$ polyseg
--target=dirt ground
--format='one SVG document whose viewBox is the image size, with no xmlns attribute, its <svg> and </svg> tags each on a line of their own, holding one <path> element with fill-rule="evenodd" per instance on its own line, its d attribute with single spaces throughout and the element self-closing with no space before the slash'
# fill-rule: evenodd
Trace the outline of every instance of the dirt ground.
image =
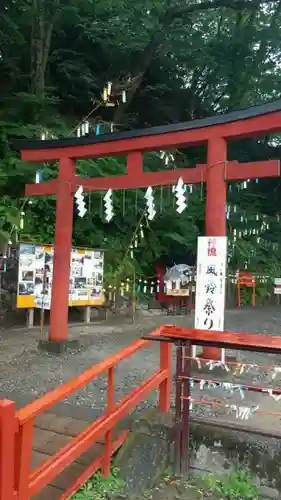
<svg viewBox="0 0 281 500">
<path fill-rule="evenodd" d="M 205 478 L 195 477 L 189 479 L 181 478 L 171 478 L 164 480 L 151 490 L 141 494 L 139 497 L 132 497 L 136 500 L 229 500 L 229 497 L 224 494 L 225 493 L 212 491 L 208 487 Z M 130 500 L 130 497 L 122 496 L 117 495 L 116 500 L 123 498 L 127 500 Z M 258 494 L 255 498 L 248 496 L 246 497 L 252 500 L 258 500 Z M 270 500 L 269 498 L 263 497 L 264 500 Z M 230 497 L 233 498 L 238 498 L 236 497 Z"/>
<path fill-rule="evenodd" d="M 200 485 L 198 481 L 187 481 L 182 480 L 178 481 L 174 481 L 169 483 L 164 482 L 152 491 L 145 494 L 139 500 L 205 500 L 224 500 L 222 496 L 212 492 L 208 491 L 202 484 Z"/>
<path fill-rule="evenodd" d="M 134 325 L 128 323 L 96 323 L 89 326 L 70 327 L 70 335 L 91 336 L 91 345 L 85 349 L 67 353 L 62 356 L 51 355 L 38 351 L 37 346 L 39 335 L 38 329 L 29 330 L 25 328 L 5 329 L 0 330 L 0 398 L 14 399 L 19 407 L 42 395 L 47 391 L 76 376 L 92 365 L 115 353 L 144 334 L 165 323 L 173 323 L 178 325 L 193 326 L 193 316 L 172 317 L 147 311 Z M 263 428 L 279 428 L 281 418 L 281 400 L 276 401 L 269 394 L 251 393 L 243 390 L 243 398 L 238 387 L 233 394 L 228 390 L 219 388 L 208 389 L 207 383 L 202 391 L 197 383 L 191 395 L 194 400 L 215 401 L 230 405 L 240 405 L 248 407 L 259 407 L 259 411 L 271 412 L 271 416 L 256 412 L 249 420 L 243 421 L 243 424 L 254 425 Z M 281 335 L 281 307 L 264 308 L 226 311 L 226 329 L 232 331 L 258 332 L 268 335 L 269 344 L 272 336 Z M 116 399 L 119 399 L 155 370 L 159 362 L 159 345 L 156 343 L 146 349 L 140 351 L 119 365 L 116 371 Z M 269 389 L 280 386 L 280 372 L 273 381 L 274 366 L 281 367 L 281 356 L 256 354 L 237 352 L 237 357 L 240 363 L 270 365 L 267 369 L 252 368 L 249 372 L 238 373 L 234 378 L 227 374 L 221 379 L 225 382 L 229 380 L 238 385 L 263 385 Z M 106 398 L 106 380 L 101 377 L 73 395 L 59 407 L 64 414 L 87 413 L 93 418 L 104 410 Z M 204 406 L 193 404 L 193 411 L 200 415 L 219 416 L 228 420 L 236 420 L 235 410 L 221 406 Z M 196 376 L 208 381 L 214 379 L 213 372 L 201 374 L 197 371 Z M 148 407 L 155 404 L 155 399 L 152 395 L 142 406 Z"/>
</svg>

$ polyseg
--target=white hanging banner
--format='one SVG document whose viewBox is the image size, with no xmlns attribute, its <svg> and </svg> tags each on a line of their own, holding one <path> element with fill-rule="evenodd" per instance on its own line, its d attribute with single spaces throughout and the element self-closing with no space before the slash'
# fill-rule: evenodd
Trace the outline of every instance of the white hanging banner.
<svg viewBox="0 0 281 500">
<path fill-rule="evenodd" d="M 226 276 L 227 254 L 227 237 L 199 237 L 197 251 L 197 268 L 196 291 L 195 314 L 195 328 L 205 330 L 211 330 L 224 331 L 225 301 Z"/>
</svg>

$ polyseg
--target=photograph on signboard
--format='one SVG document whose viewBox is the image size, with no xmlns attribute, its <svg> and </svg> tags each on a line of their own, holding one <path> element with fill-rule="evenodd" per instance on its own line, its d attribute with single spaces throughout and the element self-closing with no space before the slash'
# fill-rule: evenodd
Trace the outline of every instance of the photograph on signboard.
<svg viewBox="0 0 281 500">
<path fill-rule="evenodd" d="M 33 270 L 34 268 L 34 256 L 29 254 L 25 254 L 22 256 L 20 256 L 19 265 L 20 263 L 20 269 L 23 270 Z"/>
<path fill-rule="evenodd" d="M 21 257 L 25 256 L 26 255 L 34 255 L 35 253 L 35 245 L 33 244 L 22 244 L 24 243 L 20 244 L 19 253 Z"/>
<path fill-rule="evenodd" d="M 35 276 L 35 297 L 39 299 L 42 294 L 43 290 L 43 281 L 44 277 L 43 275 Z"/>
<path fill-rule="evenodd" d="M 21 280 L 24 281 L 33 282 L 34 280 L 34 271 L 32 270 L 29 271 L 23 270 L 21 272 Z"/>
<path fill-rule="evenodd" d="M 93 258 L 91 253 L 90 255 L 88 251 L 86 255 L 85 253 L 85 256 L 83 264 L 83 272 L 82 270 L 83 276 L 88 277 L 92 275 L 93 263 Z"/>
<path fill-rule="evenodd" d="M 50 251 L 46 251 L 45 254 L 45 261 L 44 268 L 47 273 L 51 273 L 52 275 L 53 269 L 53 253 Z"/>
<path fill-rule="evenodd" d="M 103 282 L 103 274 L 100 272 L 94 274 L 94 281 L 95 285 L 101 286 Z"/>
<path fill-rule="evenodd" d="M 84 255 L 79 253 L 77 250 L 73 250 L 72 252 L 71 271 L 71 275 L 75 277 L 82 277 L 83 275 Z"/>
<path fill-rule="evenodd" d="M 102 287 L 97 285 L 93 287 L 91 291 L 91 297 L 99 297 L 102 293 Z"/>
<path fill-rule="evenodd" d="M 20 282 L 18 286 L 18 295 L 23 296 L 30 296 L 34 295 L 34 283 L 32 282 Z"/>
<path fill-rule="evenodd" d="M 86 286 L 86 277 L 75 277 L 74 280 L 74 288 L 76 289 L 81 288 L 85 288 Z"/>
<path fill-rule="evenodd" d="M 94 259 L 93 262 L 93 266 L 94 270 L 99 271 L 103 268 L 103 260 L 101 259 Z"/>
<path fill-rule="evenodd" d="M 45 262 L 45 256 L 44 247 L 35 247 L 35 264 L 36 268 L 40 269 L 44 268 Z"/>
</svg>

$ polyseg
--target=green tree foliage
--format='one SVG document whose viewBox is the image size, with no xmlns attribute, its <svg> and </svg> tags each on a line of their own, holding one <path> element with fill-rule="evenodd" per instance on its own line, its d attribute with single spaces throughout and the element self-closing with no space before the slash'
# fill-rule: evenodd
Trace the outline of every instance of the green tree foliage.
<svg viewBox="0 0 281 500">
<path fill-rule="evenodd" d="M 34 181 L 36 167 L 20 161 L 18 154 L 11 147 L 11 140 L 16 137 L 40 137 L 44 130 L 55 137 L 69 135 L 82 118 L 91 113 L 91 123 L 113 122 L 118 129 L 143 127 L 195 119 L 255 104 L 280 97 L 281 80 L 280 55 L 281 0 L 264 1 L 259 0 L 145 0 L 138 2 L 132 0 L 4 0 L 0 7 L 0 231 L 0 238 L 6 241 L 12 237 L 52 242 L 54 236 L 55 198 L 35 199 L 31 205 L 24 201 L 24 184 Z M 229 205 L 238 207 L 229 220 L 230 236 L 234 230 L 242 234 L 231 251 L 231 264 L 234 268 L 247 266 L 256 270 L 278 267 L 280 258 L 280 181 L 276 179 L 250 183 L 245 191 L 233 185 L 228 197 Z M 188 210 L 180 216 L 176 213 L 170 188 L 157 189 L 155 194 L 158 216 L 145 230 L 145 238 L 135 253 L 139 271 L 152 275 L 155 260 L 194 260 L 197 236 L 204 231 L 205 190 L 203 186 L 197 186 L 190 197 Z M 143 191 L 131 192 L 114 194 L 116 217 L 112 224 L 105 224 L 101 208 L 101 193 L 94 193 L 87 198 L 89 211 L 82 221 L 74 214 L 73 245 L 98 246 L 107 249 L 110 274 L 123 262 L 127 270 L 131 262 L 126 252 L 144 208 Z M 229 157 L 243 161 L 280 158 L 279 137 L 267 137 L 260 140 L 249 140 L 229 145 Z M 107 158 L 77 162 L 77 170 L 83 177 L 124 173 L 125 159 Z M 115 108 L 107 109 L 101 105 L 102 87 L 109 79 L 117 89 L 121 86 L 127 89 L 127 102 Z M 205 149 L 185 149 L 175 153 L 176 163 L 168 168 L 190 167 L 207 159 Z M 159 170 L 165 168 L 157 153 L 145 155 L 145 170 Z M 45 179 L 56 176 L 56 164 L 43 165 Z M 25 227 L 21 232 L 18 228 L 21 211 L 25 213 Z"/>
</svg>

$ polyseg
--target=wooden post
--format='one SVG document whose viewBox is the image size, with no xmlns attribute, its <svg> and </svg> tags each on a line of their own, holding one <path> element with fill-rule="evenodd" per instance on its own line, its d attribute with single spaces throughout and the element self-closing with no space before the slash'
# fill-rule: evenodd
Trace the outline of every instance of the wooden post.
<svg viewBox="0 0 281 500">
<path fill-rule="evenodd" d="M 84 321 L 86 324 L 90 324 L 91 322 L 91 306 L 87 306 L 83 308 L 84 310 Z"/>
<path fill-rule="evenodd" d="M 176 343 L 176 364 L 175 393 L 175 458 L 174 456 L 175 464 L 175 473 L 180 475 L 181 471 L 181 458 L 182 454 L 181 450 L 182 440 L 182 409 L 183 405 L 182 392 L 182 385 L 183 363 L 183 348 L 181 343 Z"/>
<path fill-rule="evenodd" d="M 32 309 L 27 309 L 27 328 L 33 328 L 34 326 L 34 308 L 30 308 Z"/>
<path fill-rule="evenodd" d="M 256 307 L 256 283 L 257 282 L 253 281 L 252 286 L 252 306 L 255 307 Z M 254 278 L 253 278 L 254 280 L 256 279 Z"/>
<path fill-rule="evenodd" d="M 168 342 L 160 342 L 160 370 L 164 370 L 167 369 L 167 377 L 161 384 L 159 390 L 160 391 L 159 398 L 159 407 L 162 412 L 169 412 L 170 410 L 171 389 L 172 383 L 172 344 Z"/>
<path fill-rule="evenodd" d="M 14 486 L 15 478 L 14 474 L 15 468 L 15 435 L 17 428 L 17 421 L 15 415 L 15 403 L 7 400 L 2 400 L 0 403 L 0 500 L 13 500 L 14 496 Z"/>
<path fill-rule="evenodd" d="M 59 181 L 56 205 L 55 241 L 54 252 L 53 279 L 50 316 L 50 324 L 49 341 L 62 342 L 67 341 L 68 337 L 68 307 L 69 285 L 69 279 L 71 259 L 72 243 L 73 209 L 73 195 L 71 185 L 74 178 L 74 161 L 70 158 L 61 158 L 59 168 Z"/>
<path fill-rule="evenodd" d="M 237 303 L 239 309 L 241 306 L 241 290 L 239 277 L 238 276 L 237 285 Z"/>
<path fill-rule="evenodd" d="M 34 420 L 32 419 L 26 422 L 20 426 L 19 430 L 16 436 L 15 468 L 15 486 L 18 493 L 18 498 L 24 500 L 29 498 L 29 480 L 31 472 L 32 466 L 32 448 L 33 434 Z"/>
<path fill-rule="evenodd" d="M 136 276 L 135 267 L 134 269 L 133 280 L 132 297 L 132 323 L 134 323 L 136 318 L 136 282 Z"/>
<path fill-rule="evenodd" d="M 180 469 L 182 474 L 188 473 L 190 462 L 190 400 L 189 400 L 191 393 L 190 381 L 192 368 L 191 361 L 192 350 L 192 346 L 191 342 L 185 342 L 184 353 L 183 373 L 185 377 L 182 382 L 182 394 L 183 398 L 182 407 L 182 418 L 181 441 L 181 460 Z"/>
</svg>

